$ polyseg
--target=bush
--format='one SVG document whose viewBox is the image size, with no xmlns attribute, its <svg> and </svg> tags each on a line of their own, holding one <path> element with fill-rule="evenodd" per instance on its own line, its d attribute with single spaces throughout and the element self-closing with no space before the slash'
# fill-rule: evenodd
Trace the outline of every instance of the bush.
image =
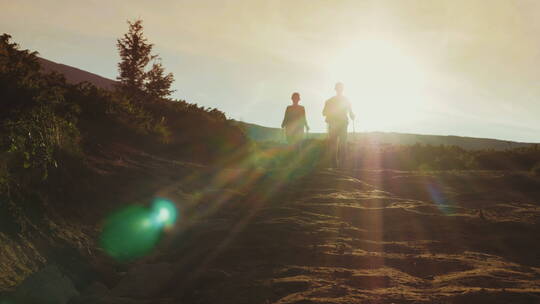
<svg viewBox="0 0 540 304">
<path fill-rule="evenodd" d="M 0 135 L 0 154 L 7 153 L 3 161 L 8 166 L 8 173 L 19 173 L 40 171 L 42 177 L 47 177 L 51 166 L 56 167 L 60 165 L 58 155 L 76 155 L 83 156 L 82 149 L 89 144 L 127 143 L 148 152 L 165 153 L 169 156 L 207 163 L 222 159 L 239 158 L 238 148 L 246 144 L 247 140 L 239 128 L 228 121 L 224 113 L 216 109 L 200 107 L 182 100 L 174 100 L 143 95 L 131 98 L 120 91 L 115 92 L 99 89 L 89 83 L 73 85 L 67 84 L 63 76 L 56 74 L 45 74 L 41 72 L 36 54 L 27 50 L 20 50 L 17 44 L 10 42 L 10 36 L 5 34 L 0 36 L 0 106 Z"/>
<path fill-rule="evenodd" d="M 0 114 L 0 151 L 4 156 L 3 161 L 9 176 L 24 175 L 24 170 L 29 170 L 46 179 L 50 166 L 58 167 L 58 160 L 54 157 L 60 150 L 72 154 L 80 154 L 79 134 L 76 124 L 76 118 L 79 113 L 78 105 L 66 101 L 65 94 L 67 90 L 67 86 L 63 77 L 57 74 L 41 75 L 36 54 L 19 50 L 17 44 L 10 42 L 10 36 L 5 34 L 0 37 L 0 93 L 2 97 L 0 101 L 0 106 L 3 110 Z"/>
<path fill-rule="evenodd" d="M 50 165 L 58 166 L 58 163 L 54 156 L 58 150 L 62 150 L 71 154 L 80 154 L 79 141 L 79 133 L 74 124 L 55 114 L 53 110 L 46 106 L 38 106 L 33 108 L 28 112 L 21 115 L 14 120 L 5 120 L 2 127 L 3 135 L 1 147 L 7 148 L 7 152 L 13 155 L 12 159 L 16 159 L 15 166 L 25 168 L 23 169 L 32 168 L 41 170 L 43 177 L 46 178 Z"/>
</svg>

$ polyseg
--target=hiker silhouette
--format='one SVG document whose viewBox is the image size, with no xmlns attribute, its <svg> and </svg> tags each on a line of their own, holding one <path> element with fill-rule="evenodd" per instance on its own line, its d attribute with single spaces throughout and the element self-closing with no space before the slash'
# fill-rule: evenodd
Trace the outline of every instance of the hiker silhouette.
<svg viewBox="0 0 540 304">
<path fill-rule="evenodd" d="M 353 121 L 356 117 L 352 111 L 351 105 L 347 98 L 343 95 L 344 87 L 343 83 L 337 82 L 335 86 L 336 95 L 327 100 L 326 100 L 323 111 L 323 115 L 328 126 L 328 145 L 330 154 L 331 166 L 335 168 L 343 168 L 345 162 L 346 156 L 347 138 L 348 118 L 349 116 Z"/>
<path fill-rule="evenodd" d="M 299 93 L 296 92 L 292 94 L 291 99 L 294 104 L 287 106 L 284 117 L 281 127 L 285 129 L 286 138 L 289 144 L 298 144 L 304 137 L 304 129 L 309 132 L 309 127 L 307 123 L 304 107 L 298 104 L 301 98 Z"/>
</svg>

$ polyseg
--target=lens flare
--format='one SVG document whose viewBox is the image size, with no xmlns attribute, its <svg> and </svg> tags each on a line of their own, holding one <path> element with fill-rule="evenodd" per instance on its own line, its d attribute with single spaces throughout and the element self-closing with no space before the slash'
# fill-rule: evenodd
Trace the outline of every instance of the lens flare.
<svg viewBox="0 0 540 304">
<path fill-rule="evenodd" d="M 159 212 L 158 216 L 158 220 L 164 222 L 168 220 L 170 215 L 167 209 L 160 209 Z"/>
<path fill-rule="evenodd" d="M 427 189 L 433 201 L 439 210 L 445 214 L 449 214 L 453 212 L 453 208 L 452 207 L 446 198 L 442 190 L 441 191 L 441 186 L 437 183 L 433 182 L 429 184 L 428 183 Z"/>
<path fill-rule="evenodd" d="M 100 245 L 110 256 L 119 261 L 129 261 L 143 256 L 147 254 L 153 249 L 160 239 L 164 228 L 170 227 L 175 223 L 177 216 L 177 210 L 175 204 L 166 199 L 160 198 L 156 198 L 153 202 L 151 208 L 138 205 L 130 206 L 118 211 L 106 219 L 100 239 Z"/>
<path fill-rule="evenodd" d="M 152 217 L 156 225 L 160 227 L 168 227 L 172 226 L 175 222 L 177 217 L 177 210 L 175 205 L 170 201 L 166 199 L 162 198 L 156 198 L 152 205 Z"/>
</svg>

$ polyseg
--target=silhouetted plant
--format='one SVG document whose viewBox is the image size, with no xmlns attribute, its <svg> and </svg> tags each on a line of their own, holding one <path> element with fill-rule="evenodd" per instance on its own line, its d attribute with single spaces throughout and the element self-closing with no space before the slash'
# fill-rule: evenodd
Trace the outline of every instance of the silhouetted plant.
<svg viewBox="0 0 540 304">
<path fill-rule="evenodd" d="M 151 97 L 156 98 L 164 98 L 168 96 L 175 91 L 170 88 L 174 80 L 172 72 L 165 75 L 164 69 L 161 63 L 161 59 L 157 59 L 153 64 L 151 69 L 146 73 L 147 81 L 145 84 L 145 90 Z"/>
<path fill-rule="evenodd" d="M 3 110 L 0 116 L 0 148 L 8 169 L 15 172 L 20 168 L 25 169 L 37 169 L 42 177 L 47 177 L 50 166 L 58 166 L 58 161 L 55 157 L 55 153 L 59 150 L 64 150 L 77 154 L 79 150 L 79 134 L 75 124 L 79 109 L 76 104 L 66 102 L 65 97 L 67 86 L 63 77 L 57 74 L 41 75 L 36 53 L 18 49 L 18 45 L 10 42 L 10 36 L 6 34 L 0 36 L 0 90 L 2 97 L 0 104 Z"/>
<path fill-rule="evenodd" d="M 152 55 L 153 44 L 149 43 L 143 32 L 142 20 L 139 19 L 132 22 L 128 20 L 129 29 L 127 33 L 121 38 L 117 40 L 117 46 L 121 59 L 118 65 L 119 74 L 118 78 L 121 90 L 129 97 L 134 99 L 144 97 L 139 95 L 144 93 L 155 98 L 164 98 L 168 96 L 172 93 L 171 86 L 174 79 L 172 73 L 165 74 L 162 64 L 158 55 Z M 152 60 L 154 62 L 150 70 L 146 72 L 146 67 Z"/>
<path fill-rule="evenodd" d="M 151 55 L 153 44 L 148 43 L 148 41 L 144 36 L 143 31 L 142 20 L 139 19 L 132 22 L 128 20 L 129 30 L 122 38 L 117 40 L 117 46 L 121 59 L 121 60 L 118 64 L 119 75 L 117 78 L 119 81 L 122 89 L 131 96 L 141 92 L 144 90 L 144 84 L 146 77 L 145 67 L 155 56 Z"/>
</svg>

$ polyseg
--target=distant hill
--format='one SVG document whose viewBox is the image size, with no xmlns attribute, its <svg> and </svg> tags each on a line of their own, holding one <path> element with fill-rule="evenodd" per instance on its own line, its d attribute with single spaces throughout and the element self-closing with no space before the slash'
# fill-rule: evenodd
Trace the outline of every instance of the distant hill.
<svg viewBox="0 0 540 304">
<path fill-rule="evenodd" d="M 282 129 L 276 128 L 266 127 L 254 124 L 237 121 L 235 122 L 245 133 L 249 139 L 256 141 L 272 141 L 279 142 L 285 140 Z"/>
<path fill-rule="evenodd" d="M 41 65 L 43 70 L 47 72 L 56 72 L 60 73 L 64 75 L 68 83 L 76 84 L 85 81 L 89 82 L 100 88 L 109 90 L 113 88 L 116 83 L 116 81 L 70 66 L 54 62 L 43 58 L 39 58 L 39 62 Z"/>
<path fill-rule="evenodd" d="M 479 150 L 484 149 L 503 150 L 530 146 L 534 143 L 526 143 L 493 139 L 455 136 L 429 135 L 409 134 L 405 133 L 383 132 L 362 132 L 356 134 L 355 139 L 370 144 L 375 144 L 412 145 L 416 144 L 443 145 L 457 146 L 469 150 Z M 241 122 L 236 122 L 244 131 L 250 140 L 259 141 L 271 141 L 280 142 L 284 141 L 284 136 L 282 130 L 278 128 L 271 128 L 249 123 Z M 326 133 L 309 133 L 310 138 L 324 138 Z"/>
<path fill-rule="evenodd" d="M 426 135 L 386 132 L 369 132 L 367 133 L 356 133 L 356 139 L 370 144 L 383 144 L 406 145 L 420 144 L 441 145 L 449 145 L 458 146 L 468 150 L 477 150 L 484 149 L 503 150 L 521 147 L 526 147 L 532 145 L 531 143 L 526 143 L 493 139 L 455 136 Z M 89 82 L 103 89 L 111 89 L 115 86 L 116 81 L 70 66 L 53 62 L 43 58 L 39 58 L 40 63 L 45 71 L 55 71 L 64 74 L 68 83 L 77 83 L 85 81 Z M 236 124 L 240 126 L 244 131 L 249 139 L 256 141 L 271 141 L 280 142 L 284 141 L 282 129 L 266 127 L 254 124 L 236 121 Z M 327 135 L 323 133 L 310 133 L 309 136 L 313 138 L 323 138 Z"/>
<path fill-rule="evenodd" d="M 530 146 L 534 144 L 530 143 L 526 143 L 493 139 L 456 136 L 451 135 L 447 136 L 437 135 L 425 135 L 388 132 L 371 132 L 367 133 L 360 133 L 356 136 L 361 140 L 366 140 L 371 143 L 389 144 L 412 145 L 417 143 L 422 144 L 437 145 L 444 145 L 457 146 L 467 150 L 479 150 L 484 149 L 503 150 Z"/>
</svg>

